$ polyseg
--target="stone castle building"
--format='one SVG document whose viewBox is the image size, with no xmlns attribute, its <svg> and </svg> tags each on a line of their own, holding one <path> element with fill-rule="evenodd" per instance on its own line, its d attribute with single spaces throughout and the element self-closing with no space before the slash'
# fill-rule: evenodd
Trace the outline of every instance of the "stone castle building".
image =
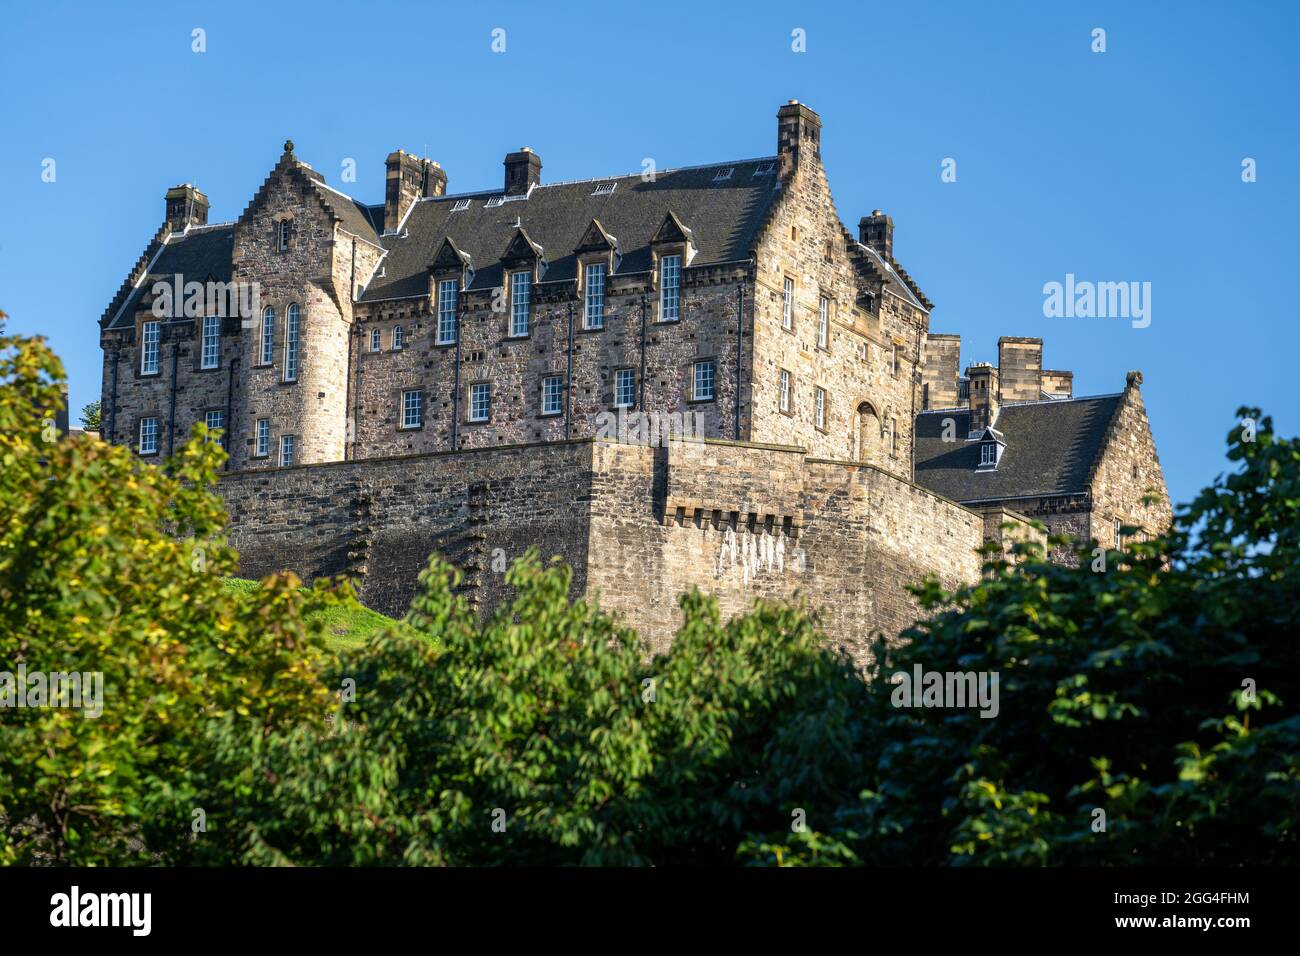
<svg viewBox="0 0 1300 956">
<path fill-rule="evenodd" d="M 894 256 L 893 219 L 877 210 L 847 230 L 835 207 L 820 154 L 821 118 L 794 100 L 778 109 L 775 156 L 548 185 L 539 155 L 526 147 L 506 155 L 500 188 L 453 194 L 440 164 L 399 150 L 388 156 L 385 202 L 369 206 L 334 189 L 289 144 L 237 221 L 209 225 L 207 196 L 189 183 L 166 192 L 165 219 L 102 316 L 104 438 L 159 461 L 200 421 L 221 429 L 230 458 L 220 486 L 247 577 L 287 567 L 306 577 L 348 572 L 368 605 L 401 614 L 430 552 L 437 551 L 466 570 L 465 591 L 486 611 L 506 596 L 500 567 L 533 543 L 574 568 L 574 592 L 596 596 L 662 647 L 678 619 L 677 596 L 695 584 L 717 595 L 725 614 L 743 610 L 756 597 L 805 595 L 822 613 L 829 636 L 860 655 L 876 630 L 895 633 L 916 615 L 906 584 L 933 573 L 949 586 L 978 577 L 982 541 L 1030 533 L 1024 517 L 1112 546 L 1122 524 L 1153 532 L 1169 522 L 1169 502 L 1134 371 L 1118 394 L 1075 399 L 1070 372 L 1043 370 L 1041 339 L 1001 338 L 997 367 L 974 363 L 961 375 L 959 338 L 930 332 L 931 302 Z M 645 442 L 646 424 L 676 440 Z"/>
</svg>

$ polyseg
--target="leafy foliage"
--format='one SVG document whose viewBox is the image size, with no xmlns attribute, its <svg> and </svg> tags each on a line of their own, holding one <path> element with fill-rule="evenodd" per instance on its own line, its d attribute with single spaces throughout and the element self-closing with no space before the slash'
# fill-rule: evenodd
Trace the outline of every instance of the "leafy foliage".
<svg viewBox="0 0 1300 956">
<path fill-rule="evenodd" d="M 459 595 L 458 571 L 432 558 L 404 622 L 363 621 L 350 641 L 325 646 L 332 630 L 362 612 L 344 585 L 303 588 L 289 575 L 229 586 L 237 558 L 221 537 L 226 515 L 210 489 L 224 453 L 202 430 L 160 468 L 94 439 L 50 434 L 62 369 L 40 341 L 0 338 L 0 670 L 100 671 L 105 679 L 103 716 L 56 708 L 0 709 L 0 863 L 636 865 L 1295 863 L 1300 813 L 1300 677 L 1296 649 L 1300 609 L 1300 444 L 1275 437 L 1270 419 L 1230 437 L 1229 458 L 1240 466 L 1182 509 L 1170 534 L 1108 553 L 1102 574 L 1083 550 L 1077 568 L 1048 563 L 1033 543 L 1020 544 L 1015 565 L 990 554 L 983 581 L 950 593 L 931 581 L 916 588 L 929 613 L 898 641 L 879 641 L 867 681 L 825 645 L 809 609 L 763 602 L 723 624 L 715 602 L 695 592 L 682 596 L 682 625 L 670 650 L 656 657 L 616 618 L 572 595 L 569 569 L 525 555 L 507 572 L 513 600 L 480 622 Z M 996 718 L 972 708 L 896 707 L 891 674 L 924 671 L 998 673 L 1000 702 Z"/>
</svg>

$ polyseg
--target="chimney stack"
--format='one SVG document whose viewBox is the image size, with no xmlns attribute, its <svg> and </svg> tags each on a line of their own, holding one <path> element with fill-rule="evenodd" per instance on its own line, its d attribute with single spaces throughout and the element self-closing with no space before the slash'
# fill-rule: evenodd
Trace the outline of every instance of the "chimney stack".
<svg viewBox="0 0 1300 956">
<path fill-rule="evenodd" d="M 779 175 L 782 180 L 788 179 L 797 167 L 802 157 L 820 162 L 820 143 L 821 121 L 817 112 L 793 99 L 778 109 L 778 141 Z"/>
<path fill-rule="evenodd" d="M 966 374 L 969 380 L 969 401 L 970 417 L 969 432 L 978 433 L 991 426 L 996 421 L 999 405 L 997 396 L 998 388 L 998 370 L 987 363 L 978 363 L 968 367 Z"/>
<path fill-rule="evenodd" d="M 207 224 L 209 205 L 208 197 L 193 185 L 187 183 L 170 188 L 165 195 L 166 221 L 173 231 L 182 231 L 191 225 L 201 226 Z"/>
<path fill-rule="evenodd" d="M 447 183 L 447 176 L 438 163 L 406 152 L 399 149 L 386 157 L 386 183 L 384 225 L 385 231 L 395 231 L 411 206 L 418 198 L 445 195 Z"/>
<path fill-rule="evenodd" d="M 892 260 L 892 241 L 894 224 L 891 217 L 876 209 L 870 216 L 861 218 L 859 224 L 859 240 L 862 244 L 873 248 L 888 262 Z"/>
<path fill-rule="evenodd" d="M 1050 370 L 1044 370 L 1042 374 L 1041 387 L 1044 393 L 1054 398 L 1062 398 L 1067 399 L 1072 398 L 1072 385 L 1073 375 L 1072 371 Z"/>
<path fill-rule="evenodd" d="M 527 194 L 531 187 L 540 183 L 542 163 L 540 156 L 529 147 L 525 146 L 518 151 L 507 154 L 503 162 L 505 169 L 505 177 L 504 186 L 506 195 L 510 196 Z"/>
<path fill-rule="evenodd" d="M 952 334 L 927 333 L 924 343 L 922 374 L 923 390 L 923 409 L 956 408 L 960 402 L 958 391 L 960 348 L 960 336 Z"/>
<path fill-rule="evenodd" d="M 1004 336 L 998 339 L 998 357 L 999 401 L 1003 403 L 1037 401 L 1041 400 L 1042 386 L 1042 338 Z"/>
</svg>

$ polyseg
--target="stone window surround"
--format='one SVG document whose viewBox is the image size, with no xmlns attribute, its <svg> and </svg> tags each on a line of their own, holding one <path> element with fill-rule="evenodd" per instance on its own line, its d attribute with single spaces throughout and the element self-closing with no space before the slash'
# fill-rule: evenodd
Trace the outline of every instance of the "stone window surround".
<svg viewBox="0 0 1300 956">
<path fill-rule="evenodd" d="M 610 369 L 609 402 L 610 409 L 616 411 L 622 409 L 628 411 L 637 410 L 637 369 L 630 365 L 619 365 Z M 619 375 L 623 372 L 631 372 L 633 398 L 631 403 L 626 405 L 618 405 L 617 398 Z"/>
<path fill-rule="evenodd" d="M 814 427 L 816 431 L 825 434 L 829 434 L 830 414 L 830 398 L 828 389 L 821 386 L 815 386 L 814 395 Z M 821 402 L 821 413 L 822 421 L 819 425 L 816 421 L 817 409 L 816 403 L 819 398 Z"/>
<path fill-rule="evenodd" d="M 164 427 L 162 421 L 161 412 L 151 410 L 146 413 L 137 416 L 133 425 L 133 433 L 135 437 L 134 450 L 139 457 L 157 457 L 161 455 L 162 440 Z M 154 449 L 149 452 L 141 452 L 142 426 L 147 419 L 155 422 L 154 443 Z"/>
<path fill-rule="evenodd" d="M 688 385 L 686 403 L 689 405 L 713 403 L 717 401 L 718 391 L 718 362 L 715 356 L 710 355 L 706 356 L 697 356 L 690 364 L 688 368 Z M 696 367 L 705 363 L 713 365 L 712 394 L 709 398 L 696 398 L 695 393 Z"/>
<path fill-rule="evenodd" d="M 798 284 L 797 277 L 787 272 L 783 272 L 781 294 L 782 299 L 780 328 L 787 333 L 795 334 L 796 328 L 796 316 L 798 293 Z M 787 283 L 789 291 L 789 307 L 787 316 L 786 303 L 786 295 Z"/>
<path fill-rule="evenodd" d="M 200 316 L 195 318 L 196 336 L 196 350 L 198 361 L 193 370 L 197 373 L 209 373 L 220 371 L 222 364 L 222 351 L 221 347 L 222 329 L 222 321 L 220 317 L 210 316 Z M 215 365 L 204 365 L 205 327 L 209 318 L 215 318 L 217 330 L 217 355 Z"/>
<path fill-rule="evenodd" d="M 271 420 L 267 418 L 255 420 L 253 434 L 253 451 L 249 456 L 253 459 L 267 459 L 270 457 L 271 437 Z M 266 444 L 264 450 L 259 451 L 259 444 L 258 446 L 259 435 L 258 428 L 262 422 L 266 422 Z"/>
<path fill-rule="evenodd" d="M 433 294 L 432 298 L 433 348 L 450 349 L 456 347 L 460 332 L 459 323 L 461 308 L 461 298 L 464 293 L 464 277 L 463 270 L 440 270 L 431 275 Z M 444 282 L 455 282 L 455 306 L 453 320 L 454 326 L 452 338 L 445 340 L 441 338 L 441 287 Z"/>
<path fill-rule="evenodd" d="M 613 251 L 585 253 L 577 258 L 577 276 L 575 282 L 575 294 L 578 301 L 580 320 L 577 326 L 577 331 L 588 332 L 603 332 L 607 327 L 610 315 L 609 304 L 609 289 L 610 279 L 613 273 Z M 605 265 L 604 280 L 601 299 L 602 311 L 600 326 L 589 325 L 587 319 L 586 273 L 587 267 L 593 265 Z"/>
<path fill-rule="evenodd" d="M 783 368 L 778 368 L 778 412 L 789 417 L 794 417 L 795 399 L 795 378 L 792 372 Z M 788 391 L 782 388 L 783 378 L 788 384 Z M 786 407 L 782 408 L 783 391 Z"/>
<path fill-rule="evenodd" d="M 252 365 L 259 368 L 273 367 L 275 363 L 275 335 L 278 324 L 278 311 L 273 305 L 267 304 L 263 308 L 257 329 L 257 333 L 254 343 L 257 359 Z M 270 323 L 271 338 L 270 343 L 270 359 L 266 360 L 266 325 L 269 317 Z"/>
<path fill-rule="evenodd" d="M 818 298 L 818 323 L 815 348 L 825 352 L 831 352 L 831 327 L 834 321 L 835 310 L 834 305 L 834 299 L 824 291 L 820 291 Z M 823 323 L 821 308 L 825 302 L 825 318 Z M 823 342 L 823 330 L 825 337 Z"/>
<path fill-rule="evenodd" d="M 464 383 L 464 408 L 462 425 L 469 426 L 482 426 L 492 424 L 494 413 L 493 390 L 491 381 L 471 381 Z M 484 418 L 473 418 L 473 395 L 475 387 L 484 385 L 488 386 L 488 415 Z"/>
<path fill-rule="evenodd" d="M 564 412 L 564 396 L 566 385 L 564 375 L 560 373 L 547 373 L 542 376 L 539 382 L 538 389 L 539 401 L 538 405 L 539 411 L 536 417 L 548 419 L 560 417 Z M 559 380 L 560 384 L 561 407 L 555 411 L 549 413 L 545 409 L 545 392 L 547 380 Z"/>
<path fill-rule="evenodd" d="M 273 215 L 273 244 L 276 252 L 282 254 L 292 250 L 294 246 L 295 218 L 291 212 L 281 212 Z"/>
<path fill-rule="evenodd" d="M 411 432 L 423 430 L 424 426 L 424 398 L 423 389 L 419 387 L 411 388 L 397 388 L 398 421 L 397 432 Z M 417 394 L 418 420 L 416 424 L 406 424 L 406 397 L 411 394 Z"/>
<path fill-rule="evenodd" d="M 162 333 L 163 323 L 162 319 L 155 317 L 148 313 L 143 313 L 137 318 L 136 341 L 140 344 L 137 350 L 139 359 L 134 365 L 136 377 L 150 379 L 159 377 L 162 373 L 163 365 L 163 337 Z M 156 323 L 158 328 L 156 345 L 157 355 L 154 371 L 148 372 L 144 371 L 144 329 L 146 324 L 151 322 Z"/>
<path fill-rule="evenodd" d="M 650 276 L 650 289 L 654 291 L 655 307 L 654 324 L 669 325 L 681 322 L 685 312 L 685 271 L 688 266 L 688 250 L 684 242 L 662 243 L 657 247 L 652 247 L 652 266 Z M 677 318 L 662 319 L 663 300 L 661 287 L 661 263 L 663 259 L 672 256 L 679 256 L 678 283 L 677 287 L 678 299 Z"/>
<path fill-rule="evenodd" d="M 521 268 L 517 265 L 506 264 L 503 268 L 505 301 L 503 338 L 515 340 L 524 340 L 532 337 L 534 321 L 535 288 L 538 282 L 537 266 L 535 262 L 530 266 Z M 528 293 L 528 306 L 526 315 L 527 332 L 520 334 L 513 333 L 514 309 L 514 277 L 518 274 L 529 274 Z"/>
</svg>

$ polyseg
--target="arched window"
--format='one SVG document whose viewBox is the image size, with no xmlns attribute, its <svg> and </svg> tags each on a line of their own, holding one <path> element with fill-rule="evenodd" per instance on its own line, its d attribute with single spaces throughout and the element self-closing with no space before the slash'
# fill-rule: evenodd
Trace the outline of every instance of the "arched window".
<svg viewBox="0 0 1300 956">
<path fill-rule="evenodd" d="M 870 403 L 864 401 L 859 404 L 857 411 L 858 422 L 857 427 L 857 453 L 856 457 L 858 461 L 868 461 L 873 457 L 881 437 L 881 427 L 879 415 Z"/>
<path fill-rule="evenodd" d="M 288 305 L 284 345 L 284 382 L 297 381 L 298 371 L 298 356 L 300 325 L 300 310 L 297 304 Z"/>
<path fill-rule="evenodd" d="M 261 365 L 271 365 L 273 361 L 273 350 L 276 316 L 274 307 L 268 306 L 263 309 L 262 319 L 259 360 Z"/>
</svg>

